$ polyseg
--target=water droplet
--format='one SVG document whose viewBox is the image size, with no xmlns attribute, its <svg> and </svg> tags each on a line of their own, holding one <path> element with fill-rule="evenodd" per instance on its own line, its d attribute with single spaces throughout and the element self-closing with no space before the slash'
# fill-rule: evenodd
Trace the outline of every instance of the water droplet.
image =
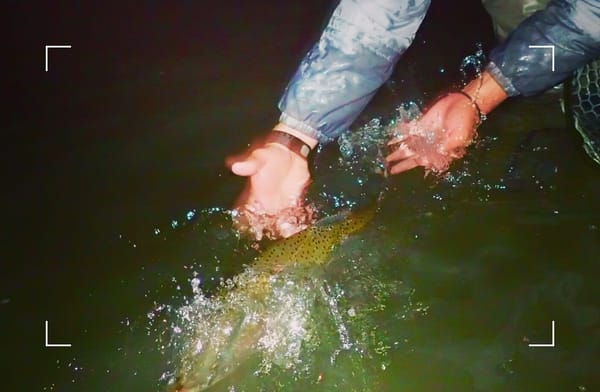
<svg viewBox="0 0 600 392">
<path fill-rule="evenodd" d="M 195 217 L 196 213 L 196 211 L 195 210 L 191 210 L 187 212 L 186 217 L 188 221 L 193 219 Z"/>
</svg>

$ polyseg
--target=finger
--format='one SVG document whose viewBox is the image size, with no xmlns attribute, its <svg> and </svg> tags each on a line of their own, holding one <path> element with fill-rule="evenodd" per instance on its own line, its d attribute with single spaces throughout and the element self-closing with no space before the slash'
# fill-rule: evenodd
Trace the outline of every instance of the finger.
<svg viewBox="0 0 600 392">
<path fill-rule="evenodd" d="M 391 162 L 395 161 L 402 160 L 413 157 L 415 154 L 406 144 L 402 143 L 401 145 L 386 157 L 386 162 Z"/>
<path fill-rule="evenodd" d="M 412 158 L 410 158 L 393 165 L 389 170 L 390 174 L 394 175 L 400 173 L 410 170 L 416 167 L 420 166 L 416 159 Z"/>
<path fill-rule="evenodd" d="M 259 164 L 254 158 L 249 160 L 233 163 L 231 166 L 231 171 L 235 174 L 241 176 L 251 176 L 257 173 L 259 169 Z"/>
<path fill-rule="evenodd" d="M 231 155 L 226 157 L 225 162 L 226 167 L 230 169 L 231 171 L 233 164 L 234 164 L 238 162 L 246 160 L 249 155 L 248 153 L 243 153 L 245 154 L 241 154 Z"/>
<path fill-rule="evenodd" d="M 397 145 L 406 147 L 410 146 L 414 139 L 419 139 L 421 136 L 416 135 L 407 134 L 403 135 L 397 136 L 391 139 L 390 140 L 387 144 L 388 146 L 392 146 Z"/>
<path fill-rule="evenodd" d="M 389 140 L 387 144 L 389 146 L 400 143 L 405 140 L 406 136 L 407 135 L 399 135 L 401 136 L 396 136 Z"/>
</svg>

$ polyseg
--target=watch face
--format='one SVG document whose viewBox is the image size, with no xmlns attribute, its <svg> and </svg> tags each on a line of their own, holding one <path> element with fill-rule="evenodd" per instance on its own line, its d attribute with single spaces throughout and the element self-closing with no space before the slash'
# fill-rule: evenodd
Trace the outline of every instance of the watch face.
<svg viewBox="0 0 600 392">
<path fill-rule="evenodd" d="M 311 150 L 310 149 L 307 145 L 304 144 L 300 149 L 300 154 L 305 157 L 309 157 L 308 156 Z"/>
<path fill-rule="evenodd" d="M 299 138 L 289 133 L 277 130 L 273 130 L 272 135 L 269 140 L 272 142 L 278 143 L 284 145 L 292 151 L 300 155 L 305 158 L 310 154 L 311 150 L 309 146 L 303 141 Z"/>
</svg>

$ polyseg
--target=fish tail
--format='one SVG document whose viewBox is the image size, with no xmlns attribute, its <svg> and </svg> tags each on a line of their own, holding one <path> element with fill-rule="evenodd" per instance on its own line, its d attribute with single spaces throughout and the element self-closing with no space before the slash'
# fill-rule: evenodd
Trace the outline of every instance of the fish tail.
<svg viewBox="0 0 600 392">
<path fill-rule="evenodd" d="M 254 306 L 254 313 L 259 313 L 257 317 L 248 318 L 247 309 L 229 307 L 212 323 L 215 327 L 211 337 L 213 341 L 207 343 L 200 353 L 189 353 L 184 362 L 188 362 L 181 369 L 185 369 L 178 377 L 176 383 L 170 388 L 168 392 L 199 392 L 209 388 L 227 377 L 246 361 L 250 358 L 256 347 L 260 338 L 264 333 L 264 317 L 259 316 L 265 309 L 259 298 L 268 288 L 263 286 L 269 282 L 264 279 L 258 279 L 244 288 L 249 299 L 249 306 Z"/>
</svg>

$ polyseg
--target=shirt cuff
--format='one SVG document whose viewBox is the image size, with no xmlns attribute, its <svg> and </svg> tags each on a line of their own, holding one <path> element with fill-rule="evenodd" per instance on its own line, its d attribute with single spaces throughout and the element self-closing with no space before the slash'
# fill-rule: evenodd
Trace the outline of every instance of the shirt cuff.
<svg viewBox="0 0 600 392">
<path fill-rule="evenodd" d="M 485 68 L 486 71 L 490 73 L 493 78 L 504 90 L 508 96 L 516 96 L 521 94 L 515 87 L 512 83 L 510 79 L 504 75 L 500 69 L 495 63 L 490 61 Z"/>
<path fill-rule="evenodd" d="M 319 141 L 319 143 L 323 143 L 323 144 L 331 142 L 333 139 L 309 125 L 305 123 L 290 116 L 283 111 L 279 120 L 280 124 L 285 125 L 295 130 L 303 133 Z"/>
</svg>

